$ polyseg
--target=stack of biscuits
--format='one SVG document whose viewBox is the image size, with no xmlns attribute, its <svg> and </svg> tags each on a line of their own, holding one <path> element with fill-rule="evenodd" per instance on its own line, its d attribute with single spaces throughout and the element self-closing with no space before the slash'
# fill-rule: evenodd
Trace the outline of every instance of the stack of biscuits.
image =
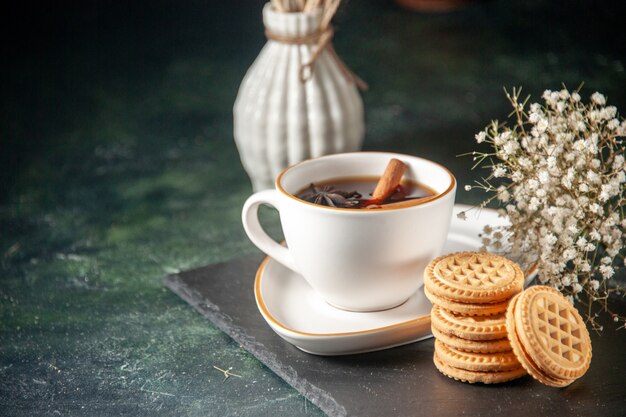
<svg viewBox="0 0 626 417">
<path fill-rule="evenodd" d="M 518 378 L 528 373 L 515 354 L 507 337 L 506 312 L 511 298 L 522 291 L 524 282 L 524 273 L 517 264 L 501 256 L 483 252 L 464 252 L 447 255 L 433 260 L 426 269 L 424 277 L 425 294 L 433 304 L 431 315 L 431 324 L 435 342 L 434 362 L 439 371 L 451 378 L 470 383 L 481 382 L 487 384 L 503 382 Z"/>
</svg>

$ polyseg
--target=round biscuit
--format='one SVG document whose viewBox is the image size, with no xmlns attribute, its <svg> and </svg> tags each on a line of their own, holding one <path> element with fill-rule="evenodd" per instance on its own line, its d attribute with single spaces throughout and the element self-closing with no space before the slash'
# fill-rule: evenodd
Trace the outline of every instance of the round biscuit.
<svg viewBox="0 0 626 417">
<path fill-rule="evenodd" d="M 425 269 L 424 280 L 424 285 L 431 293 L 457 302 L 474 303 L 491 303 L 504 301 L 522 290 L 524 281 L 524 274 L 520 267 L 514 262 L 501 256 L 485 252 L 461 252 L 451 254 L 434 259 Z"/>
<path fill-rule="evenodd" d="M 477 341 L 460 338 L 456 336 L 442 332 L 436 326 L 431 326 L 431 330 L 435 338 L 442 341 L 442 342 L 451 347 L 461 351 L 483 353 L 491 353 L 511 351 L 511 345 L 508 338 L 489 340 Z"/>
<path fill-rule="evenodd" d="M 435 352 L 433 357 L 433 361 L 437 369 L 443 374 L 448 377 L 462 382 L 490 384 L 501 383 L 516 379 L 526 375 L 526 372 L 524 368 L 520 366 L 519 368 L 507 371 L 497 372 L 481 372 L 471 371 L 455 368 L 441 361 Z"/>
<path fill-rule="evenodd" d="M 521 364 L 534 379 L 545 385 L 556 387 L 564 387 L 570 385 L 574 380 L 570 380 L 554 378 L 548 375 L 535 364 L 525 351 L 518 337 L 515 322 L 515 310 L 517 303 L 517 301 L 521 294 L 517 294 L 512 300 L 509 308 L 506 314 L 507 336 L 513 351 Z"/>
<path fill-rule="evenodd" d="M 465 316 L 456 314 L 437 305 L 433 305 L 431 312 L 431 324 L 436 327 L 441 331 L 464 339 L 475 340 L 493 340 L 505 338 L 507 334 L 504 314 L 489 316 Z"/>
<path fill-rule="evenodd" d="M 487 372 L 497 372 L 506 371 L 519 368 L 521 365 L 512 351 L 495 353 L 481 353 L 465 352 L 457 350 L 445 344 L 440 340 L 435 340 L 435 351 L 442 362 L 456 368 L 470 371 Z"/>
<path fill-rule="evenodd" d="M 590 337 L 584 321 L 576 309 L 558 290 L 545 286 L 536 286 L 530 288 L 523 293 L 517 301 L 515 309 L 515 325 L 518 336 L 525 350 L 536 365 L 555 379 L 576 379 L 583 375 L 589 368 L 592 354 Z"/>
<path fill-rule="evenodd" d="M 458 314 L 474 316 L 485 316 L 501 314 L 505 312 L 507 308 L 509 300 L 497 303 L 462 303 L 453 301 L 436 295 L 429 292 L 428 288 L 424 287 L 425 296 L 433 303 Z"/>
</svg>

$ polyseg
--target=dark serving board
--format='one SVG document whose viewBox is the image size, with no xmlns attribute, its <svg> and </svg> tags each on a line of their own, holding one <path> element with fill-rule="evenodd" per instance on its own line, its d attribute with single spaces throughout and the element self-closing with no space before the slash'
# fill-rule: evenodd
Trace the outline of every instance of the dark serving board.
<svg viewBox="0 0 626 417">
<path fill-rule="evenodd" d="M 488 386 L 461 383 L 448 378 L 438 372 L 432 363 L 433 347 L 432 339 L 378 352 L 338 357 L 321 357 L 302 352 L 276 335 L 265 322 L 257 309 L 253 292 L 253 281 L 262 257 L 248 257 L 225 263 L 212 265 L 168 276 L 164 280 L 167 286 L 330 416 L 457 416 L 461 415 L 476 416 L 499 415 L 506 413 L 507 417 L 555 415 L 562 416 L 626 416 L 626 330 L 614 331 L 615 326 L 607 326 L 603 334 L 592 333 L 593 358 L 589 372 L 567 388 L 557 389 L 544 386 L 528 376 L 508 383 Z M 614 308 L 626 313 L 626 302 L 616 302 Z"/>
</svg>

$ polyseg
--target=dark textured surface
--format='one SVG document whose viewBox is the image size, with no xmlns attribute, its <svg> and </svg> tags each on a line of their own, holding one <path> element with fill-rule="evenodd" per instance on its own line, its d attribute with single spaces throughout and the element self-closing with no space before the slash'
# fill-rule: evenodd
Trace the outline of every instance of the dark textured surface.
<svg viewBox="0 0 626 417">
<path fill-rule="evenodd" d="M 350 356 L 324 357 L 304 353 L 283 340 L 271 330 L 257 310 L 251 282 L 261 261 L 261 257 L 248 257 L 168 276 L 165 280 L 166 285 L 298 390 L 330 416 L 380 416 L 384 415 L 473 416 L 498 414 L 505 409 L 508 416 L 622 416 L 626 407 L 626 383 L 620 370 L 626 369 L 626 331 L 601 336 L 592 333 L 593 359 L 590 371 L 567 388 L 557 389 L 544 386 L 527 376 L 512 382 L 490 386 L 459 383 L 440 374 L 432 364 L 433 346 L 432 339 L 378 352 Z M 615 306 L 625 312 L 626 307 L 622 302 Z"/>
<path fill-rule="evenodd" d="M 19 416 L 208 416 L 323 415 L 320 411 L 244 349 L 161 285 L 163 275 L 259 253 L 246 237 L 240 223 L 240 208 L 251 190 L 232 139 L 232 106 L 240 81 L 263 45 L 262 0 L 210 0 L 150 1 L 72 0 L 64 2 L 14 2 L 1 6 L 0 25 L 4 30 L 0 84 L 0 415 Z M 625 1 L 515 0 L 478 1 L 454 13 L 439 15 L 408 13 L 394 6 L 391 0 L 345 0 L 336 19 L 335 47 L 345 62 L 371 85 L 364 97 L 367 127 L 364 148 L 411 153 L 439 161 L 452 169 L 463 186 L 482 173 L 470 171 L 471 159 L 455 157 L 474 148 L 473 135 L 493 118 L 504 118 L 509 110 L 501 88 L 521 85 L 536 98 L 545 89 L 585 82 L 584 97 L 599 89 L 624 113 L 626 109 L 626 44 L 623 25 Z M 458 191 L 457 203 L 476 203 L 482 198 L 481 193 Z M 214 367 L 230 368 L 242 378 L 224 379 Z M 278 232 L 276 217 L 265 211 L 268 228 Z"/>
</svg>

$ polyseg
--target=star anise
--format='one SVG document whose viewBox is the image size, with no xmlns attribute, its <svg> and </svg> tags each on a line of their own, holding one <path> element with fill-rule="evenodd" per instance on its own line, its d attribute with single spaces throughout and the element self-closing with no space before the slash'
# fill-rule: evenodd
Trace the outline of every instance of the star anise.
<svg viewBox="0 0 626 417">
<path fill-rule="evenodd" d="M 332 207 L 343 208 L 351 208 L 356 206 L 361 202 L 358 200 L 361 196 L 358 192 L 354 191 L 349 192 L 337 189 L 329 185 L 318 187 L 312 183 L 308 189 L 298 197 L 304 200 L 316 204 Z"/>
</svg>

